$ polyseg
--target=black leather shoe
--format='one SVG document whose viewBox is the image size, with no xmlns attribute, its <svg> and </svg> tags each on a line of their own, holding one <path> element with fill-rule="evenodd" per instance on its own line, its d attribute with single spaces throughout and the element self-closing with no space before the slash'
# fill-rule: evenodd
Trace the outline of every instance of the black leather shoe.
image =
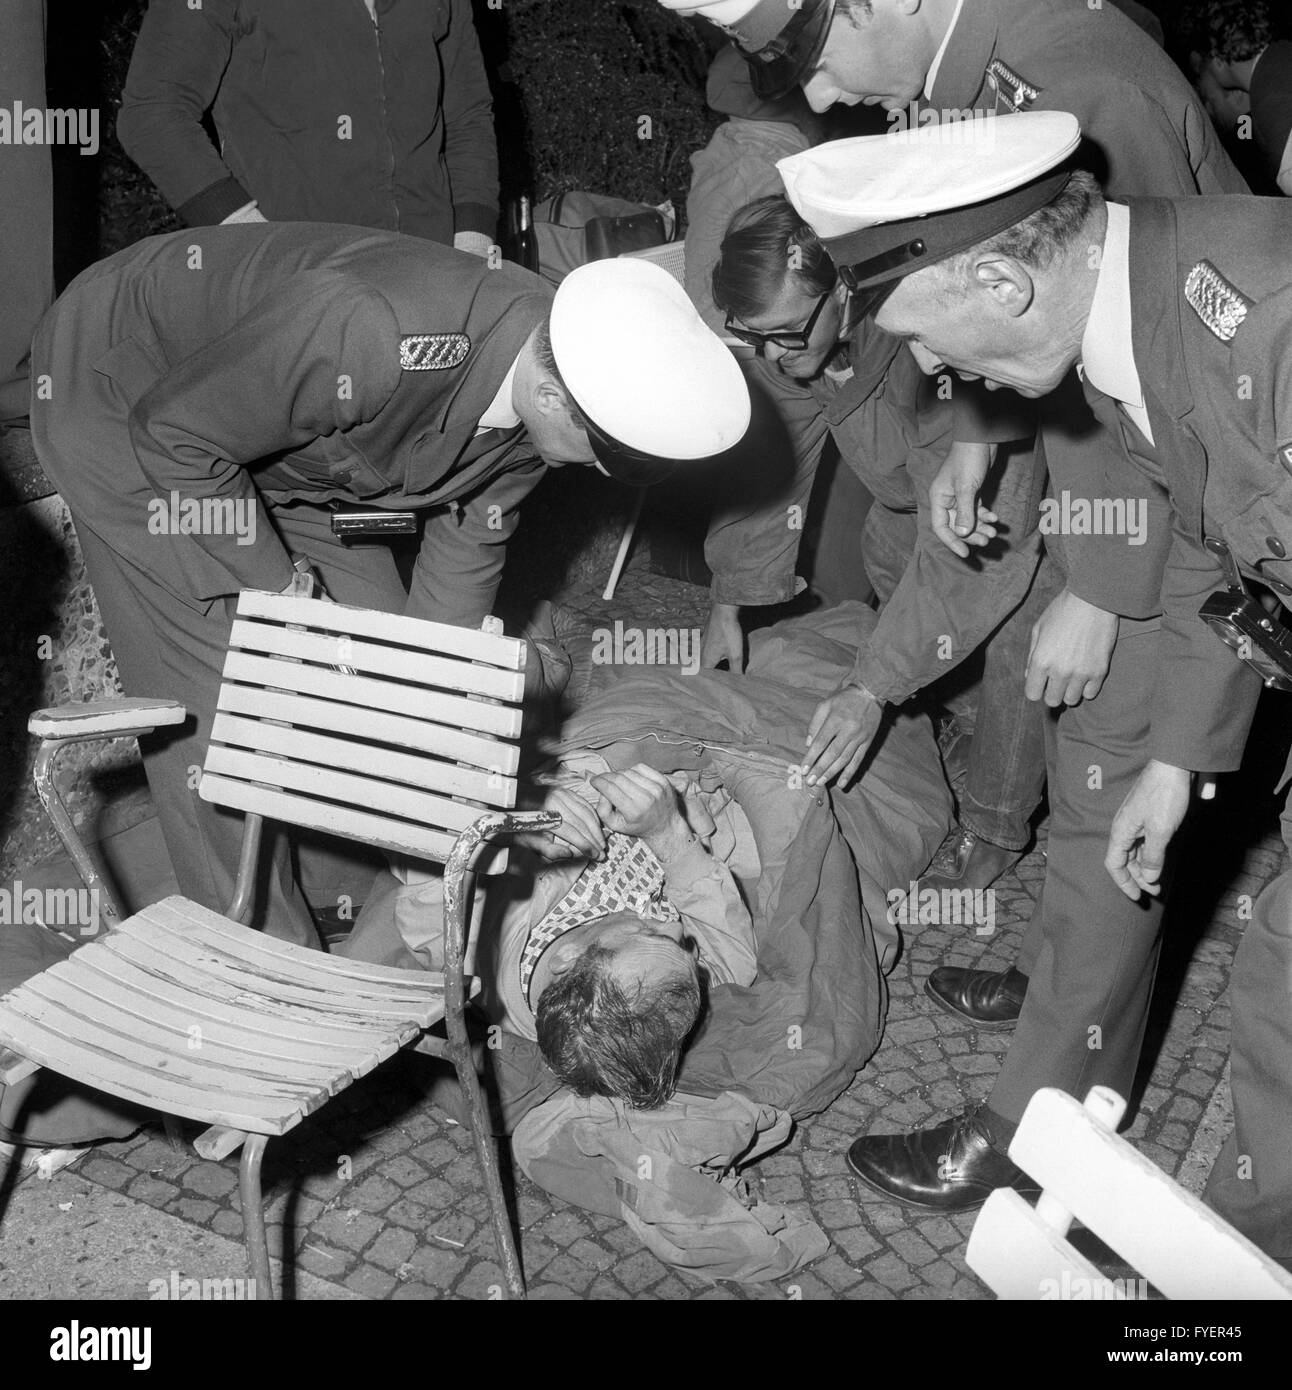
<svg viewBox="0 0 1292 1390">
<path fill-rule="evenodd" d="M 997 1188 L 1012 1187 L 1026 1194 L 1037 1194 L 1041 1189 L 996 1146 L 981 1116 L 981 1105 L 935 1127 L 898 1135 L 869 1135 L 855 1141 L 846 1156 L 853 1173 L 869 1188 L 902 1203 L 927 1210 L 960 1211 L 976 1209 Z"/>
<path fill-rule="evenodd" d="M 1002 1031 L 1015 1027 L 1028 986 L 1028 977 L 1013 967 L 999 972 L 943 966 L 932 971 L 925 983 L 925 993 L 943 1010 L 986 1031 Z"/>
<path fill-rule="evenodd" d="M 984 890 L 1015 865 L 1022 857 L 1023 852 L 1003 848 L 981 838 L 962 827 L 948 852 L 940 853 L 929 870 L 919 882 L 919 887 L 937 890 L 958 889 Z"/>
</svg>

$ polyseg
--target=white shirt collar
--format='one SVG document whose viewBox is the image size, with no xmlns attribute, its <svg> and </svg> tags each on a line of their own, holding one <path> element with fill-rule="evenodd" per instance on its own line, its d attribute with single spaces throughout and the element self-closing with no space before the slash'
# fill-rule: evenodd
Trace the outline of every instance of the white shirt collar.
<svg viewBox="0 0 1292 1390">
<path fill-rule="evenodd" d="M 1107 227 L 1096 286 L 1082 343 L 1081 358 L 1083 375 L 1097 389 L 1122 404 L 1137 427 L 1152 442 L 1141 383 L 1134 359 L 1132 339 L 1132 310 L 1129 273 L 1129 210 L 1125 205 L 1109 202 L 1107 206 Z"/>
<path fill-rule="evenodd" d="M 926 98 L 930 96 L 942 61 L 951 40 L 963 7 L 964 0 L 957 0 L 957 5 L 948 28 L 927 75 L 923 93 Z"/>
<path fill-rule="evenodd" d="M 512 393 L 519 360 L 519 354 L 512 364 L 497 393 L 484 413 L 479 417 L 476 434 L 492 428 L 505 429 L 513 429 L 522 422 L 512 403 Z"/>
</svg>

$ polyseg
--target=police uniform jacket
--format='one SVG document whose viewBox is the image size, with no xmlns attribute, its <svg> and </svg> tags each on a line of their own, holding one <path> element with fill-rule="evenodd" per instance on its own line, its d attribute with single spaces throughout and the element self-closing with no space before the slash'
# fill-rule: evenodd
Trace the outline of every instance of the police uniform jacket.
<svg viewBox="0 0 1292 1390">
<path fill-rule="evenodd" d="M 1164 643 L 1155 701 L 1151 756 L 1194 770 L 1236 768 L 1260 681 L 1197 616 L 1201 602 L 1227 582 L 1221 559 L 1203 546 L 1206 537 L 1224 543 L 1246 576 L 1271 588 L 1287 608 L 1292 602 L 1292 371 L 1292 206 L 1282 199 L 1130 200 L 1130 275 L 1133 350 L 1156 447 L 1123 430 L 1129 455 L 1144 471 L 1160 470 L 1172 499 L 1173 531 L 1162 589 Z M 1097 413 L 1107 419 L 1111 403 L 1088 388 Z M 1193 273 L 1204 263 L 1222 278 Z"/>
<path fill-rule="evenodd" d="M 70 286 L 42 323 L 33 346 L 33 433 L 42 460 L 79 523 L 198 610 L 244 587 L 280 590 L 291 580 L 291 562 L 268 519 L 273 508 L 296 501 L 436 510 L 427 521 L 408 606 L 414 615 L 473 626 L 490 610 L 519 503 L 545 471 L 522 427 L 477 433 L 477 426 L 531 332 L 547 315 L 552 291 L 539 278 L 513 265 L 491 269 L 483 259 L 410 237 L 312 223 L 210 227 L 151 238 L 91 267 Z M 177 500 L 223 499 L 255 510 L 255 544 L 229 533 L 176 534 L 175 526 L 148 524 L 173 495 Z"/>
</svg>

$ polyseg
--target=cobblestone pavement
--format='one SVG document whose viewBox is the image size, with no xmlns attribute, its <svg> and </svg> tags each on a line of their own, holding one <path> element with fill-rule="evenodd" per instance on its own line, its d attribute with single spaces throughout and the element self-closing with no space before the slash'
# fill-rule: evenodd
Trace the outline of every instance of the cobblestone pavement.
<svg viewBox="0 0 1292 1390">
<path fill-rule="evenodd" d="M 980 1032 L 936 1010 L 921 991 L 928 972 L 941 961 L 1001 968 L 1010 963 L 1044 877 L 1044 827 L 1040 844 L 998 885 L 996 934 L 986 939 L 926 926 L 913 938 L 891 977 L 891 1010 L 883 1047 L 830 1110 L 801 1124 L 788 1145 L 747 1172 L 766 1199 L 808 1208 L 834 1243 L 828 1254 L 793 1277 L 763 1286 L 707 1285 L 669 1271 L 618 1221 L 570 1208 L 516 1174 L 515 1195 L 530 1297 L 541 1299 L 983 1299 L 991 1296 L 964 1265 L 965 1242 L 975 1216 L 921 1216 L 858 1188 L 846 1170 L 845 1149 L 857 1133 L 900 1130 L 951 1114 L 987 1092 L 1010 1035 Z M 266 1172 L 272 1254 L 294 1245 L 296 1266 L 375 1299 L 484 1298 L 503 1285 L 468 1133 L 423 1103 L 396 1060 L 269 1151 Z M 1197 1192 L 1227 1130 L 1228 969 L 1239 932 L 1239 894 L 1253 895 L 1278 869 L 1282 846 L 1272 827 L 1242 857 L 1195 936 L 1161 972 L 1183 978 L 1157 1023 L 1156 1053 L 1130 1137 L 1145 1155 Z M 216 1165 L 173 1151 L 157 1131 L 101 1147 L 75 1170 L 80 1177 L 223 1235 L 241 1236 L 235 1158 Z M 617 616 L 641 624 L 700 624 L 705 591 L 648 575 L 639 561 L 627 574 L 612 611 L 586 586 L 563 597 L 569 608 L 598 623 Z"/>
</svg>

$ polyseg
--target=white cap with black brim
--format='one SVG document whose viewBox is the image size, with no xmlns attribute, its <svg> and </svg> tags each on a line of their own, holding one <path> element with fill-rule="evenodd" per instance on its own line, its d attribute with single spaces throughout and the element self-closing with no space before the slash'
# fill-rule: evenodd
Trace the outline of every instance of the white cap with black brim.
<svg viewBox="0 0 1292 1390">
<path fill-rule="evenodd" d="M 1070 176 L 1080 137 L 1078 118 L 1066 112 L 1026 112 L 830 142 L 777 163 L 790 203 L 818 234 L 844 282 L 869 313 L 873 311 L 899 279 L 966 250 L 1012 226 L 1053 200 Z"/>
<path fill-rule="evenodd" d="M 750 421 L 750 399 L 744 377 L 731 351 L 704 323 L 674 276 L 650 262 L 629 257 L 600 260 L 574 269 L 561 283 L 553 299 L 550 330 L 552 353 L 564 385 L 587 424 L 588 439 L 603 471 L 632 486 L 645 486 L 660 481 L 683 463 L 698 464 L 718 458 L 742 440 Z"/>
</svg>

